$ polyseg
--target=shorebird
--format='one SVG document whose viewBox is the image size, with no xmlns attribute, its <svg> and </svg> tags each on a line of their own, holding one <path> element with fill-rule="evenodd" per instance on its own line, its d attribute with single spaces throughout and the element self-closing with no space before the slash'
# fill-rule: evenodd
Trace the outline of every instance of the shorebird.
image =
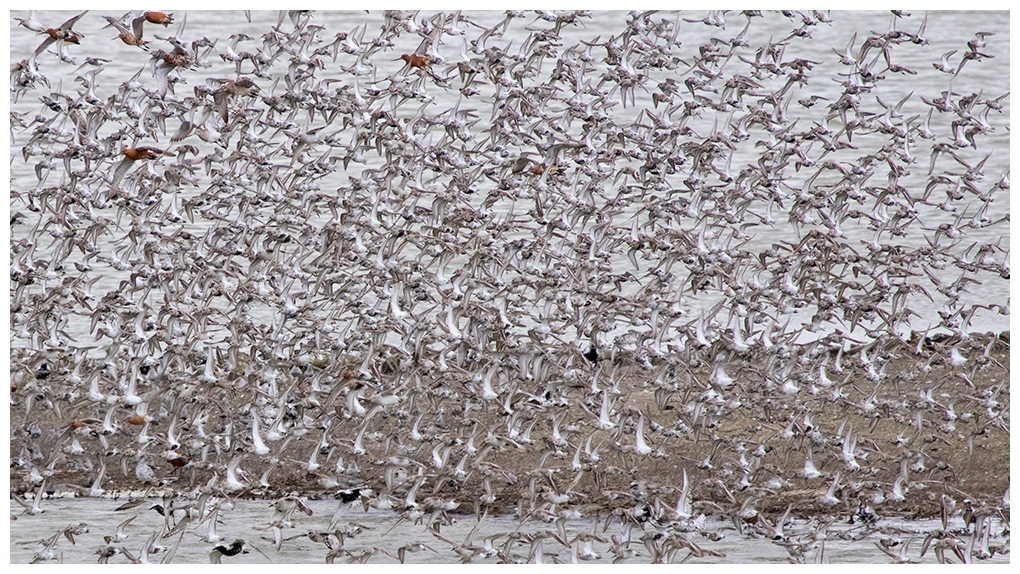
<svg viewBox="0 0 1020 574">
<path fill-rule="evenodd" d="M 305 514 L 310 516 L 314 513 L 302 498 L 295 495 L 290 495 L 279 499 L 272 505 L 275 509 L 273 521 L 289 522 L 295 512 L 299 510 Z"/>
<path fill-rule="evenodd" d="M 15 18 L 23 26 L 33 31 L 44 34 L 48 37 L 38 46 L 33 54 L 38 55 L 55 42 L 59 42 L 58 46 L 61 48 L 62 59 L 64 58 L 62 49 L 64 43 L 79 44 L 84 35 L 73 30 L 73 27 L 88 11 L 80 13 L 64 22 L 58 27 L 54 28 L 46 27 L 35 20 L 35 12 L 31 11 L 27 19 L 19 18 Z"/>
<path fill-rule="evenodd" d="M 114 27 L 118 32 L 117 38 L 121 40 L 124 44 L 141 47 L 148 43 L 142 38 L 143 26 L 145 18 L 141 16 L 137 17 L 132 20 L 130 29 L 121 21 L 109 16 L 104 16 L 110 26 Z"/>
<path fill-rule="evenodd" d="M 21 506 L 37 513 L 58 476 L 88 476 L 80 492 L 98 497 L 137 481 L 187 495 L 162 500 L 163 528 L 138 552 L 127 552 L 113 534 L 98 557 L 148 561 L 157 541 L 171 536 L 165 562 L 173 561 L 188 532 L 235 555 L 249 546 L 223 543 L 216 520 L 231 522 L 228 494 L 275 500 L 271 525 L 277 550 L 286 556 L 284 529 L 315 493 L 340 497 L 328 530 L 300 534 L 325 547 L 327 561 L 381 559 L 395 547 L 343 548 L 362 527 L 343 520 L 351 502 L 392 517 L 387 533 L 422 527 L 446 535 L 464 505 L 473 508 L 478 527 L 502 507 L 518 507 L 513 535 L 473 536 L 438 553 L 461 561 L 595 559 L 662 561 L 713 557 L 711 514 L 733 520 L 740 536 L 773 536 L 794 561 L 831 558 L 836 516 L 854 521 L 851 537 L 888 536 L 882 505 L 914 504 L 922 489 L 961 483 L 947 452 L 978 452 L 1008 431 L 1007 339 L 977 333 L 1009 313 L 1002 289 L 1009 279 L 1007 163 L 996 141 L 1008 127 L 1000 36 L 949 30 L 934 43 L 926 15 L 894 12 L 887 30 L 856 29 L 851 17 L 808 11 L 685 14 L 639 11 L 597 15 L 582 11 L 487 14 L 390 12 L 333 31 L 334 17 L 288 9 L 269 19 L 229 17 L 185 38 L 184 16 L 134 10 L 120 17 L 82 13 L 55 30 L 22 16 L 13 33 L 32 45 L 12 57 L 11 316 L 11 470 Z M 970 494 L 967 536 L 936 534 L 927 543 L 944 557 L 991 555 L 996 547 L 984 508 L 1002 511 L 1009 501 Z M 81 42 L 85 64 L 72 72 L 37 56 L 55 43 L 63 60 L 90 17 L 148 53 Z M 769 523 L 793 490 L 805 492 L 825 510 L 814 521 Z M 598 510 L 617 538 L 574 537 L 576 521 Z M 961 83 L 964 65 L 988 76 L 980 91 Z M 830 27 L 843 36 L 834 48 L 816 31 Z M 907 48 L 934 67 L 907 66 Z M 180 20 L 175 33 L 141 33 Z M 429 547 L 412 542 L 394 560 Z M 892 78 L 916 75 L 904 91 Z M 598 17 L 599 37 L 584 27 Z"/>
<path fill-rule="evenodd" d="M 45 511 L 41 505 L 46 486 L 46 479 L 43 479 L 38 488 L 31 504 L 26 501 L 16 494 L 12 493 L 12 499 L 24 508 L 24 514 L 34 515 L 39 514 Z"/>
<path fill-rule="evenodd" d="M 215 564 L 220 564 L 223 556 L 231 557 L 243 553 L 248 553 L 244 548 L 246 541 L 242 539 L 236 539 L 228 545 L 216 545 L 209 554 L 210 563 Z"/>
<path fill-rule="evenodd" d="M 127 525 L 134 520 L 137 516 L 132 516 L 120 523 L 117 527 L 116 533 L 113 535 L 108 535 L 104 536 L 104 541 L 109 545 L 115 544 L 124 541 L 127 537 L 124 531 Z"/>
</svg>

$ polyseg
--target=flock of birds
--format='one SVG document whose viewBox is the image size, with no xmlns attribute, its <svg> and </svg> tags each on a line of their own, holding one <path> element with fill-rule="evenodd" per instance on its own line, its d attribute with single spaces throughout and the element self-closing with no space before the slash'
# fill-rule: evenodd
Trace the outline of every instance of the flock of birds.
<svg viewBox="0 0 1020 574">
<path fill-rule="evenodd" d="M 933 489 L 941 492 L 942 528 L 925 536 L 921 552 L 966 562 L 1009 549 L 989 543 L 993 520 L 1009 510 L 1008 493 L 994 500 L 927 477 L 946 469 L 931 444 L 974 450 L 974 439 L 1008 431 L 1008 367 L 994 357 L 1005 339 L 972 335 L 975 313 L 1008 314 L 1008 302 L 981 299 L 977 285 L 1009 279 L 1007 214 L 998 218 L 992 204 L 1009 191 L 1008 171 L 985 177 L 986 145 L 1009 97 L 953 84 L 962 70 L 993 58 L 983 31 L 920 71 L 896 63 L 899 52 L 925 49 L 927 18 L 894 11 L 887 31 L 855 33 L 844 47 L 793 57 L 831 17 L 820 12 L 672 14 L 652 12 L 617 13 L 621 29 L 582 42 L 564 40 L 593 21 L 590 12 L 510 12 L 490 25 L 466 13 L 385 12 L 377 25 L 330 32 L 308 11 L 284 12 L 262 35 L 195 36 L 182 14 L 142 11 L 104 16 L 112 38 L 78 33 L 85 11 L 59 25 L 43 13 L 14 19 L 42 42 L 11 69 L 12 103 L 39 100 L 38 112 L 11 111 L 11 142 L 21 153 L 11 191 L 11 490 L 29 515 L 44 511 L 45 493 L 69 488 L 92 497 L 127 491 L 174 492 L 154 507 L 167 521 L 137 552 L 123 546 L 130 518 L 97 551 L 100 563 L 116 556 L 140 562 L 196 531 L 217 563 L 252 546 L 220 539 L 214 531 L 234 497 L 278 497 L 270 523 L 278 551 L 297 511 L 312 513 L 297 492 L 340 497 L 338 511 L 358 503 L 422 525 L 434 538 L 399 548 L 399 556 L 439 546 L 457 560 L 542 561 L 555 545 L 586 561 L 605 543 L 615 559 L 661 562 L 710 555 L 704 512 L 730 516 L 740 535 L 770 537 L 796 560 L 824 559 L 825 534 L 838 517 L 855 521 L 855 540 L 874 534 L 893 561 L 908 561 L 911 537 L 882 525 L 881 508 Z M 462 544 L 443 535 L 455 512 L 474 512 L 479 522 L 506 509 L 552 528 Z M 787 513 L 770 517 L 755 505 L 798 484 L 820 485 L 821 517 L 792 532 Z M 344 546 L 353 534 L 335 519 L 326 531 L 303 534 L 323 545 L 327 560 L 363 561 L 395 550 Z M 931 97 L 904 93 L 888 103 L 875 93 L 904 77 L 935 75 L 948 89 Z M 109 77 L 106 42 L 129 45 L 139 71 L 130 78 Z M 752 45 L 749 30 L 764 19 L 789 23 L 789 34 Z M 36 561 L 59 559 L 57 543 L 81 533 L 81 524 L 44 539 Z M 567 530 L 599 509 L 620 534 Z M 877 445 L 868 432 L 881 423 L 902 429 L 894 444 Z M 751 438 L 735 438 L 723 429 L 734 416 L 757 425 Z M 812 69 L 838 58 L 841 73 L 831 79 L 813 77 Z M 915 330 L 921 303 L 938 311 L 929 328 Z M 920 396 L 897 396 L 899 383 L 927 381 Z M 836 80 L 838 98 L 814 95 L 812 85 Z M 690 30 L 708 26 L 711 40 L 689 47 Z M 804 468 L 794 476 L 781 470 L 791 459 Z"/>
</svg>

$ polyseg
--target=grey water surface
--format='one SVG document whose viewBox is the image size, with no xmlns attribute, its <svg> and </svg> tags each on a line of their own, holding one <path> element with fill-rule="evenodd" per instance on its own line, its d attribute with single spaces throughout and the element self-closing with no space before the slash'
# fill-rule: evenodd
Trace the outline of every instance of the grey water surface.
<svg viewBox="0 0 1020 574">
<path fill-rule="evenodd" d="M 216 533 L 228 543 L 239 537 L 258 549 L 222 559 L 223 563 L 324 563 L 328 548 L 300 534 L 327 529 L 340 506 L 337 527 L 360 531 L 344 540 L 344 548 L 357 557 L 366 549 L 380 548 L 389 552 L 373 554 L 368 563 L 395 563 L 399 548 L 420 542 L 431 548 L 405 554 L 405 563 L 452 563 L 460 561 L 450 544 L 436 538 L 421 525 L 408 521 L 399 522 L 399 513 L 370 509 L 366 512 L 356 503 L 344 504 L 337 500 L 309 500 L 312 516 L 296 513 L 291 527 L 282 529 L 285 541 L 277 552 L 270 524 L 274 517 L 273 500 L 236 500 L 232 508 L 222 510 Z M 102 538 L 116 534 L 118 524 L 134 515 L 138 517 L 123 529 L 128 538 L 111 545 L 126 548 L 135 559 L 152 532 L 162 532 L 167 521 L 150 507 L 162 501 L 154 497 L 127 512 L 114 510 L 128 499 L 54 498 L 43 503 L 44 512 L 36 515 L 19 515 L 20 507 L 12 503 L 11 512 L 19 518 L 11 523 L 11 563 L 29 563 L 44 546 L 35 541 L 48 538 L 64 527 L 86 522 L 88 532 L 74 536 L 75 544 L 60 535 L 52 551 L 69 564 L 97 561 L 96 550 L 107 545 Z M 800 560 L 839 563 L 887 563 L 892 559 L 877 547 L 885 541 L 896 555 L 905 547 L 904 557 L 916 563 L 937 563 L 933 545 L 921 556 L 925 536 L 942 527 L 940 520 L 908 520 L 882 518 L 876 526 L 882 529 L 857 541 L 847 539 L 865 533 L 860 526 L 839 521 L 828 528 L 824 537 L 809 543 Z M 686 534 L 699 548 L 719 555 L 690 556 L 690 563 L 787 563 L 792 557 L 786 547 L 746 526 L 743 534 L 737 532 L 732 521 L 708 518 L 701 531 Z M 567 538 L 594 531 L 608 542 L 593 542 L 592 548 L 599 558 L 581 559 L 573 554 L 584 544 L 576 541 L 568 549 L 550 537 L 542 543 L 543 561 L 612 563 L 611 538 L 625 534 L 619 519 L 602 516 L 584 516 L 566 523 Z M 472 538 L 479 547 L 489 538 L 494 548 L 502 547 L 513 533 L 525 535 L 556 526 L 535 520 L 520 527 L 515 516 L 487 516 Z M 188 525 L 172 563 L 208 563 L 213 544 L 202 540 L 209 530 L 206 523 Z M 460 545 L 477 524 L 475 515 L 454 515 L 456 523 L 441 528 L 441 535 Z M 784 530 L 790 540 L 809 539 L 819 522 L 797 519 L 789 521 Z M 621 560 L 629 564 L 648 563 L 651 555 L 640 540 L 645 532 L 636 528 L 630 533 L 635 556 Z M 989 547 L 1004 546 L 1008 552 L 1008 525 L 997 518 L 991 521 Z M 522 562 L 534 557 L 531 543 L 515 541 L 507 545 L 509 557 Z M 156 542 L 166 550 L 150 554 L 149 562 L 161 562 L 180 536 L 174 535 Z M 980 563 L 1010 563 L 1010 554 L 996 554 Z M 471 563 L 498 563 L 499 556 L 475 557 Z M 963 520 L 958 517 L 949 522 L 949 530 L 963 530 Z M 111 558 L 109 563 L 125 563 L 129 560 L 122 553 Z M 352 559 L 346 553 L 335 559 L 338 564 Z M 677 562 L 688 556 L 687 550 L 675 554 Z M 965 543 L 971 536 L 959 535 Z"/>
</svg>

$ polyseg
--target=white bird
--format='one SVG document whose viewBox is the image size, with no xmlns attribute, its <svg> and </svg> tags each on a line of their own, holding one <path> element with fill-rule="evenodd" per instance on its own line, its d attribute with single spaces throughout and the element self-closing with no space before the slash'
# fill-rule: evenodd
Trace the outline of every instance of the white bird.
<svg viewBox="0 0 1020 574">
<path fill-rule="evenodd" d="M 253 409 L 250 413 L 252 420 L 252 439 L 254 447 L 253 449 L 255 453 L 260 456 L 268 455 L 271 451 L 264 443 L 259 429 L 259 416 Z"/>
<path fill-rule="evenodd" d="M 108 535 L 104 536 L 104 539 L 107 544 L 115 544 L 121 542 L 127 538 L 125 531 L 126 526 L 138 516 L 132 516 L 127 519 L 118 525 L 115 535 Z"/>
<path fill-rule="evenodd" d="M 12 499 L 25 509 L 24 514 L 35 515 L 44 512 L 44 510 L 41 505 L 46 486 L 46 479 L 44 479 L 40 485 L 31 504 L 30 504 L 13 492 L 11 494 Z"/>
</svg>

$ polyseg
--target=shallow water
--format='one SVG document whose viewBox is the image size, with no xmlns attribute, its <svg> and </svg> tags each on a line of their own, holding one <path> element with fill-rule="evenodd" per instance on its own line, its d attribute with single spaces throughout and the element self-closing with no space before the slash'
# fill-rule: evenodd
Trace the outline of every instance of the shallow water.
<svg viewBox="0 0 1020 574">
<path fill-rule="evenodd" d="M 149 507 L 162 502 L 158 497 L 121 513 L 114 510 L 128 499 L 53 498 L 42 502 L 43 513 L 34 515 L 21 514 L 22 508 L 12 500 L 11 543 L 11 563 L 29 563 L 43 546 L 33 541 L 47 538 L 70 524 L 87 523 L 88 532 L 75 536 L 75 545 L 61 535 L 52 551 L 66 563 L 88 563 L 97 560 L 96 550 L 105 544 L 102 537 L 115 534 L 118 525 L 132 515 L 138 516 L 125 529 L 126 539 L 114 546 L 124 546 L 135 558 L 150 535 L 164 527 L 164 519 Z M 370 558 L 369 563 L 394 563 L 400 547 L 420 542 L 434 549 L 405 554 L 405 563 L 451 563 L 459 561 L 451 546 L 410 521 L 397 522 L 399 514 L 371 509 L 365 513 L 358 503 L 345 504 L 337 524 L 361 525 L 361 532 L 346 539 L 344 548 L 358 556 L 364 548 L 379 548 L 393 554 L 378 553 Z M 272 500 L 236 500 L 232 509 L 222 509 L 217 534 L 228 542 L 241 537 L 259 549 L 222 559 L 224 563 L 324 563 L 327 547 L 304 536 L 285 541 L 278 552 L 274 547 L 270 523 L 273 519 Z M 828 528 L 821 559 L 834 563 L 885 563 L 891 560 L 876 545 L 883 539 L 897 541 L 896 550 L 910 541 L 905 555 L 911 560 L 926 563 L 938 562 L 932 548 L 923 556 L 919 556 L 926 533 L 941 527 L 939 520 L 918 520 L 880 519 L 877 525 L 885 530 L 856 541 L 840 539 L 840 533 L 859 532 L 842 517 Z M 737 533 L 731 520 L 708 517 L 701 532 L 685 534 L 696 546 L 725 556 L 690 557 L 690 563 L 787 563 L 791 557 L 784 547 L 745 526 L 745 534 Z M 520 528 L 515 516 L 487 516 L 473 538 L 478 545 L 489 537 L 497 549 L 514 530 L 524 534 L 556 527 L 533 519 Z M 335 500 L 309 500 L 313 515 L 295 514 L 292 528 L 284 528 L 284 538 L 316 530 L 326 530 L 341 501 Z M 184 537 L 172 563 L 207 563 L 213 545 L 200 539 L 209 531 L 206 524 L 189 524 L 184 531 Z M 606 516 L 586 516 L 565 523 L 568 540 L 581 533 L 590 532 L 597 521 L 596 532 L 608 540 L 615 535 L 625 540 L 625 530 L 615 517 L 603 534 Z M 454 524 L 440 528 L 443 536 L 459 545 L 477 524 L 475 515 L 453 515 Z M 543 543 L 542 554 L 544 561 L 571 562 L 572 551 L 550 538 Z M 640 554 L 623 562 L 636 564 L 650 562 L 649 553 L 640 539 L 644 533 L 636 526 L 631 533 L 631 548 Z M 789 539 L 799 539 L 812 531 L 818 521 L 790 520 L 784 530 Z M 1001 534 L 1009 526 L 997 518 L 993 519 L 989 545 L 1009 548 L 1009 537 Z M 510 556 L 527 562 L 532 547 L 528 542 L 511 543 Z M 595 542 L 593 548 L 601 557 L 592 563 L 611 563 L 614 559 L 607 543 Z M 809 563 L 819 557 L 822 541 L 811 544 L 803 559 Z M 997 554 L 983 563 L 1009 563 L 1010 556 Z M 178 534 L 156 542 L 169 549 L 175 544 Z M 963 520 L 957 516 L 949 523 L 949 530 L 963 529 Z M 496 563 L 498 558 L 474 558 L 473 563 Z M 166 551 L 149 555 L 153 563 L 164 559 Z M 127 563 L 123 555 L 112 556 L 109 563 Z M 683 549 L 674 556 L 678 562 L 689 553 Z M 348 560 L 346 555 L 336 558 L 337 563 Z M 971 537 L 960 535 L 965 542 Z"/>
<path fill-rule="evenodd" d="M 905 116 L 928 113 L 920 96 L 931 98 L 950 88 L 962 94 L 980 92 L 991 99 L 1009 91 L 1009 18 L 1005 12 L 931 12 L 928 23 L 929 47 L 902 46 L 896 53 L 897 63 L 925 72 L 916 77 L 889 79 L 873 94 L 893 103 L 912 93 L 902 110 Z M 138 516 L 126 529 L 125 548 L 136 556 L 148 536 L 164 526 L 163 519 L 145 504 L 126 513 L 112 510 L 122 502 L 103 499 L 56 499 L 43 501 L 43 514 L 26 516 L 12 500 L 11 562 L 28 563 L 43 547 L 35 542 L 84 519 L 90 530 L 77 536 L 75 545 L 60 535 L 53 550 L 65 562 L 91 562 L 106 536 L 133 513 Z M 834 24 L 814 27 L 811 43 L 792 43 L 786 55 L 820 61 L 809 85 L 793 89 L 793 100 L 812 94 L 834 99 L 840 94 L 836 54 L 856 32 L 859 44 L 868 31 L 886 29 L 890 18 L 887 12 L 832 13 Z M 279 552 L 261 536 L 270 536 L 273 512 L 268 501 L 237 501 L 234 508 L 223 511 L 219 534 L 225 540 L 243 537 L 267 555 L 254 551 L 223 560 L 228 563 L 285 562 L 323 563 L 327 550 L 304 536 L 285 542 Z M 458 559 L 451 546 L 412 522 L 396 524 L 399 514 L 345 507 L 340 521 L 364 524 L 362 533 L 346 540 L 347 551 L 378 547 L 396 556 L 398 548 L 420 541 L 437 550 L 407 554 L 407 562 L 452 562 Z M 911 543 L 907 558 L 934 563 L 934 552 L 919 557 L 924 536 L 939 522 L 883 520 L 879 525 L 906 530 L 874 535 L 852 543 L 835 535 L 846 530 L 845 517 L 831 527 L 821 555 L 821 540 L 811 544 L 803 560 L 824 559 L 834 562 L 886 562 L 890 558 L 875 546 L 884 537 Z M 277 22 L 276 12 L 254 12 L 250 24 L 237 12 L 193 12 L 188 19 L 187 38 L 220 38 L 210 69 L 186 74 L 191 84 L 177 86 L 181 96 L 208 77 L 233 77 L 233 69 L 216 58 L 231 32 L 245 32 L 257 37 Z M 80 63 L 86 55 L 101 55 L 111 59 L 101 77 L 104 96 L 141 68 L 141 82 L 153 86 L 148 56 L 112 40 L 97 10 L 81 21 L 78 28 L 92 44 L 73 51 Z M 694 532 L 688 536 L 702 548 L 726 555 L 691 557 L 693 562 L 787 562 L 788 550 L 766 538 L 736 533 L 730 520 L 709 519 L 704 528 L 718 540 Z M 978 148 L 958 152 L 969 161 L 978 161 L 988 152 L 983 190 L 1009 168 L 1009 97 L 1003 100 L 1003 113 L 988 116 L 996 130 Z M 969 65 L 954 79 L 931 73 L 931 64 L 940 54 L 963 47 L 977 29 L 996 33 L 987 39 L 993 58 Z M 563 45 L 620 33 L 626 14 L 597 12 L 581 26 L 564 30 Z M 313 21 L 324 27 L 321 38 L 367 24 L 374 33 L 381 14 L 318 12 Z M 11 187 L 30 190 L 37 183 L 33 162 L 22 161 L 21 148 L 32 133 L 16 132 L 11 149 Z M 207 562 L 212 543 L 199 540 L 209 527 L 197 523 L 186 529 L 174 563 Z M 734 15 L 726 32 L 703 26 L 684 26 L 682 56 L 689 58 L 712 36 L 731 37 L 744 22 Z M 982 285 L 963 295 L 964 304 L 1008 302 L 1009 281 L 979 273 Z M 337 507 L 337 501 L 312 501 L 313 516 L 297 515 L 286 536 L 326 528 Z M 752 47 L 788 34 L 791 22 L 773 13 L 751 25 L 746 40 Z M 60 64 L 49 53 L 40 62 L 55 91 L 78 91 L 73 65 Z M 488 517 L 473 537 L 476 543 L 493 536 L 499 546 L 519 526 L 515 516 Z M 1009 244 L 1009 224 L 966 230 L 966 239 L 952 249 L 959 256 L 972 242 Z M 754 227 L 755 242 L 748 249 L 794 239 L 798 235 L 789 225 Z M 11 21 L 11 59 L 16 61 L 28 56 L 40 39 Z M 383 76 L 399 68 L 394 55 L 413 51 L 420 38 L 410 33 L 375 63 Z M 919 295 L 910 299 L 920 316 L 910 326 L 921 331 L 934 320 L 942 301 L 929 302 Z M 95 298 L 115 289 L 128 274 L 97 265 Z M 1008 328 L 1008 316 L 978 310 L 970 329 L 1000 331 Z M 442 528 L 444 536 L 459 544 L 477 524 L 473 515 L 458 515 L 456 523 Z M 366 163 L 321 181 L 323 189 L 342 184 L 382 161 L 371 156 Z M 734 167 L 755 163 L 761 150 L 755 137 L 740 146 L 734 156 Z M 82 346 L 92 342 L 87 316 L 73 316 L 67 330 Z M 863 220 L 845 226 L 846 242 L 856 246 L 874 236 Z M 34 116 L 40 105 L 37 97 L 52 90 L 40 89 L 11 104 L 11 110 Z M 599 533 L 606 518 L 587 517 L 566 523 L 568 538 L 596 527 Z M 825 105 L 803 111 L 793 104 L 789 113 L 798 113 L 798 129 L 806 129 L 825 114 Z M 720 299 L 700 294 L 677 301 L 691 316 Z M 554 540 L 543 542 L 543 558 L 570 561 L 572 552 Z M 924 187 L 929 162 L 926 152 L 903 183 Z M 927 229 L 953 221 L 956 216 L 927 208 L 920 219 Z M 645 93 L 639 107 L 614 107 L 615 121 L 622 124 L 650 106 Z M 994 220 L 1009 213 L 1009 191 L 999 193 L 987 214 Z M 435 111 L 452 107 L 458 99 L 456 91 L 433 90 Z M 707 113 L 688 125 L 703 134 L 727 117 Z M 626 561 L 636 563 L 651 560 L 638 530 L 633 531 L 631 547 L 641 554 Z M 38 216 L 29 213 L 25 224 L 13 228 L 12 242 L 29 235 Z M 529 31 L 519 24 L 500 43 L 521 46 Z M 256 324 L 271 324 L 279 309 L 257 308 L 252 311 Z M 529 543 L 514 544 L 509 548 L 512 559 L 527 560 L 533 553 Z M 953 114 L 935 114 L 931 128 L 944 137 Z M 201 219 L 181 227 L 200 237 L 216 222 Z M 814 524 L 796 521 L 787 527 L 791 537 L 807 536 Z M 929 237 L 917 232 L 902 240 L 906 249 L 922 248 Z M 343 55 L 322 72 L 322 78 L 342 76 L 338 66 L 352 63 Z M 1009 544 L 1000 521 L 994 522 L 991 544 Z M 470 102 L 485 119 L 494 103 L 489 97 Z M 470 15 L 487 26 L 503 18 L 499 12 Z M 518 529 L 525 534 L 553 526 L 534 519 Z M 785 182 L 796 190 L 812 172 L 804 169 Z M 593 545 L 602 562 L 612 562 L 608 542 Z M 456 61 L 459 45 L 452 41 L 441 49 L 448 61 Z M 812 309 L 790 312 L 791 332 Z M 631 268 L 620 250 L 611 263 L 617 271 Z M 604 535 L 625 536 L 620 523 L 613 519 Z M 631 211 L 618 215 L 614 224 L 629 231 Z M 160 201 L 180 203 L 200 193 L 189 191 Z M 960 272 L 953 266 L 937 275 L 942 280 L 956 280 Z M 31 345 L 31 339 L 12 334 L 12 347 Z M 59 22 L 73 13 L 46 13 L 45 20 Z M 379 552 L 370 562 L 394 562 L 392 556 Z M 859 153 L 828 156 L 837 161 L 853 160 Z M 922 15 L 918 10 L 906 26 L 915 30 Z M 25 210 L 22 200 L 11 200 L 12 210 Z M 624 324 L 605 336 L 610 338 L 631 327 Z M 1009 562 L 1009 555 L 996 555 L 989 562 Z M 58 184 L 59 167 L 45 184 Z M 107 254 L 112 243 L 101 239 L 99 247 Z M 507 212 L 501 203 L 493 209 L 500 218 Z M 45 255 L 48 238 L 39 246 L 38 257 Z M 517 334 L 522 336 L 532 324 L 522 324 Z M 403 117 L 416 112 L 409 107 L 399 111 Z M 853 141 L 868 148 L 867 136 Z M 963 528 L 959 515 L 950 528 Z M 158 542 L 172 547 L 174 536 Z M 151 559 L 161 561 L 166 554 L 157 552 Z M 123 556 L 114 556 L 110 562 L 126 562 Z M 674 558 L 682 561 L 687 551 L 680 551 Z M 451 263 L 450 272 L 460 264 L 460 258 Z M 878 109 L 871 98 L 868 109 Z"/>
</svg>

